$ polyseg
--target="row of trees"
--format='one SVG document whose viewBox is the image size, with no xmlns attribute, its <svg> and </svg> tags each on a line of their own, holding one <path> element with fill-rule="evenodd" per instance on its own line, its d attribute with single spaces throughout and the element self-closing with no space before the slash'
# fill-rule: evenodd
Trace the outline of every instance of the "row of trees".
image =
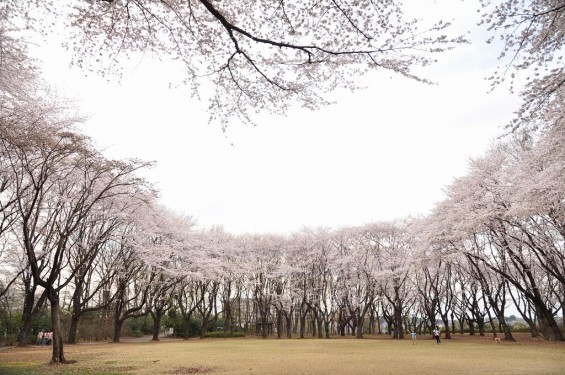
<svg viewBox="0 0 565 375">
<path fill-rule="evenodd" d="M 34 320 L 44 304 L 49 303 L 53 336 L 52 362 L 65 363 L 61 322 L 62 299 L 71 318 L 67 341 L 76 342 L 76 328 L 81 318 L 94 312 L 111 321 L 116 341 L 127 318 L 151 314 L 157 331 L 161 318 L 172 308 L 188 322 L 195 315 L 201 319 L 203 330 L 221 314 L 229 331 L 240 323 L 254 322 L 265 336 L 274 321 L 278 332 L 298 330 L 303 337 L 307 320 L 314 323 L 318 335 L 349 331 L 362 338 L 365 318 L 386 321 L 399 339 L 408 327 L 431 327 L 442 321 L 449 337 L 455 321 L 483 331 L 485 324 L 513 339 L 504 318 L 511 300 L 536 335 L 563 341 L 563 329 L 555 318 L 565 310 L 564 185 L 563 62 L 557 56 L 563 42 L 563 3 L 556 1 L 504 2 L 485 16 L 485 23 L 503 31 L 507 50 L 515 55 L 509 66 L 519 72 L 537 64 L 543 68 L 522 93 L 525 100 L 512 140 L 498 143 L 488 154 L 471 162 L 470 174 L 456 180 L 447 190 L 447 196 L 428 217 L 335 230 L 307 229 L 289 236 L 268 235 L 231 236 L 218 229 L 196 231 L 190 217 L 182 217 L 157 204 L 155 191 L 137 172 L 151 165 L 137 160 L 107 160 L 77 128 L 78 119 L 44 87 L 26 53 L 14 15 L 29 15 L 27 6 L 11 0 L 0 3 L 0 262 L 2 269 L 0 296 L 6 302 L 20 295 L 22 318 L 18 341 L 27 344 Z M 393 2 L 371 5 L 370 13 L 383 22 L 368 22 L 367 8 L 359 1 L 345 7 L 334 1 L 309 6 L 287 3 L 262 3 L 263 12 L 245 13 L 244 1 L 222 5 L 210 2 L 149 2 L 116 0 L 78 4 L 71 17 L 90 42 L 80 44 L 83 58 L 93 50 L 111 51 L 118 39 L 119 50 L 148 49 L 178 53 L 193 79 L 203 76 L 200 68 L 211 66 L 218 93 L 211 101 L 226 112 L 241 113 L 245 119 L 248 108 L 283 108 L 295 98 L 314 107 L 324 101 L 319 94 L 340 84 L 351 85 L 349 70 L 389 69 L 410 77 L 412 65 L 430 62 L 416 52 L 423 48 L 436 51 L 461 39 L 414 33 L 416 24 L 402 21 L 400 8 Z M 48 0 L 40 6 L 52 16 L 66 13 Z M 439 33 L 446 27 L 440 23 L 431 29 Z M 265 21 L 270 13 L 280 22 Z M 249 31 L 237 25 L 251 24 Z M 211 64 L 201 62 L 209 56 Z"/>
<path fill-rule="evenodd" d="M 307 321 L 312 321 L 319 336 L 349 331 L 362 338 L 364 324 L 385 321 L 396 338 L 402 338 L 406 329 L 428 329 L 441 322 L 448 336 L 465 324 L 484 333 L 486 324 L 512 341 L 512 334 L 505 320 L 509 307 L 516 308 L 534 335 L 542 334 L 546 339 L 563 340 L 563 329 L 555 318 L 565 310 L 563 270 L 565 265 L 563 208 L 564 176 L 563 126 L 551 126 L 534 137 L 526 136 L 495 145 L 489 153 L 472 161 L 469 174 L 456 180 L 447 190 L 447 198 L 427 217 L 334 230 L 324 229 L 305 229 L 289 236 L 269 235 L 229 235 L 219 228 L 195 231 L 191 219 L 178 216 L 155 203 L 152 191 L 144 181 L 133 177 L 135 163 L 117 163 L 122 169 L 108 168 L 101 158 L 86 164 L 87 156 L 74 142 L 72 150 L 54 134 L 48 137 L 29 131 L 24 145 L 4 136 L 2 154 L 6 163 L 3 203 L 3 261 L 8 277 L 2 295 L 22 288 L 24 300 L 20 343 L 26 344 L 34 316 L 45 300 L 50 301 L 53 329 L 58 333 L 55 345 L 63 345 L 58 319 L 62 292 L 72 319 L 66 340 L 75 343 L 78 323 L 83 315 L 97 310 L 102 319 L 112 319 L 114 341 L 119 341 L 122 325 L 129 318 L 150 314 L 154 323 L 154 339 L 158 339 L 161 318 L 170 310 L 182 314 L 188 328 L 191 318 L 199 317 L 204 335 L 209 324 L 221 317 L 227 332 L 254 323 L 265 337 L 271 324 L 276 324 L 278 334 L 296 332 L 303 338 Z M 28 142 L 38 136 L 43 142 Z M 52 144 L 43 138 L 58 140 Z"/>
</svg>

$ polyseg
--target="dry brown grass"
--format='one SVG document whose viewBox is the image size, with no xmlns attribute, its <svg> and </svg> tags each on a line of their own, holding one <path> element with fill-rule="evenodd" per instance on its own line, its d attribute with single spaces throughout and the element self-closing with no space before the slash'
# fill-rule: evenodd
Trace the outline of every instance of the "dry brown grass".
<svg viewBox="0 0 565 375">
<path fill-rule="evenodd" d="M 58 366 L 49 366 L 50 348 L 33 347 L 0 351 L 0 374 L 91 374 L 122 375 L 126 374 L 145 375 L 173 374 L 371 374 L 565 374 L 565 343 L 559 343 L 529 340 L 525 336 L 515 343 L 503 342 L 496 346 L 492 338 L 461 336 L 456 336 L 451 340 L 444 340 L 441 346 L 429 338 L 419 339 L 416 346 L 409 340 L 395 340 L 371 337 L 361 340 L 336 338 L 328 340 L 308 339 L 221 339 L 127 343 L 113 344 L 109 343 L 66 345 L 66 359 L 78 360 L 77 364 Z"/>
</svg>

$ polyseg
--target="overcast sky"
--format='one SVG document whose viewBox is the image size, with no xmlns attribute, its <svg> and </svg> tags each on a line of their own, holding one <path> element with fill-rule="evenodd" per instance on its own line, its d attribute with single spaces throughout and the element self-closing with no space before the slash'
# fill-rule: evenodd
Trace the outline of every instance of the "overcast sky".
<svg viewBox="0 0 565 375">
<path fill-rule="evenodd" d="M 293 107 L 286 116 L 262 116 L 257 118 L 258 127 L 246 127 L 234 121 L 223 134 L 219 125 L 208 124 L 207 104 L 190 98 L 188 87 L 170 88 L 168 84 L 182 80 L 182 72 L 171 65 L 144 57 L 126 70 L 120 83 L 68 67 L 69 57 L 57 47 L 57 40 L 41 46 L 37 53 L 44 61 L 45 78 L 63 95 L 76 99 L 79 109 L 89 116 L 83 129 L 110 158 L 136 157 L 157 162 L 157 166 L 145 174 L 160 189 L 162 202 L 173 209 L 195 217 L 200 226 L 223 225 L 226 230 L 234 233 L 253 232 L 289 233 L 303 226 L 328 226 L 334 228 L 427 213 L 443 196 L 443 188 L 456 177 L 466 174 L 467 160 L 484 152 L 511 118 L 519 102 L 502 87 L 490 93 L 487 78 L 495 70 L 500 49 L 485 43 L 488 33 L 478 33 L 477 1 L 431 0 L 413 0 L 408 10 L 419 17 L 432 19 L 453 19 L 456 34 L 470 30 L 471 43 L 439 56 L 438 64 L 424 70 L 425 76 L 438 84 L 426 85 L 387 73 L 373 74 L 362 79 L 367 89 L 354 92 L 336 91 L 330 95 L 337 103 L 316 112 Z"/>
</svg>

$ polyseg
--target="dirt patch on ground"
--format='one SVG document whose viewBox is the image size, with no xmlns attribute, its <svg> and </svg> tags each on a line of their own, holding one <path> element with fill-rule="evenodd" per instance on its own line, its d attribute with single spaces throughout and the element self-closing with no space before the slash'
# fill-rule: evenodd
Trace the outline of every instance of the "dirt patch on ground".
<svg viewBox="0 0 565 375">
<path fill-rule="evenodd" d="M 191 374 L 201 374 L 208 373 L 213 371 L 213 369 L 205 367 L 181 367 L 174 369 L 169 372 L 166 373 L 169 374 L 178 375 Z"/>
</svg>

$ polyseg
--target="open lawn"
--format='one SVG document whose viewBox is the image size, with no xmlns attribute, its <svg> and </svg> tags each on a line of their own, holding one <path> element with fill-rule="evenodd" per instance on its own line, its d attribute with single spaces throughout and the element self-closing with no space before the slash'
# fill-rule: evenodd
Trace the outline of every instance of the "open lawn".
<svg viewBox="0 0 565 375">
<path fill-rule="evenodd" d="M 317 339 L 263 339 L 254 338 L 188 340 L 167 340 L 159 342 L 92 343 L 65 346 L 66 358 L 79 363 L 65 365 L 48 365 L 51 353 L 51 347 L 12 348 L 0 350 L 0 375 L 63 374 L 102 374 L 106 375 L 147 374 L 336 374 L 559 374 L 565 374 L 565 343 L 522 340 L 516 343 L 505 343 L 496 346 L 491 338 L 462 336 L 456 336 L 451 340 L 444 340 L 440 346 L 427 337 L 418 340 L 416 346 L 409 340 L 392 340 L 388 338 L 369 338 L 358 340 L 349 338 Z"/>
</svg>

